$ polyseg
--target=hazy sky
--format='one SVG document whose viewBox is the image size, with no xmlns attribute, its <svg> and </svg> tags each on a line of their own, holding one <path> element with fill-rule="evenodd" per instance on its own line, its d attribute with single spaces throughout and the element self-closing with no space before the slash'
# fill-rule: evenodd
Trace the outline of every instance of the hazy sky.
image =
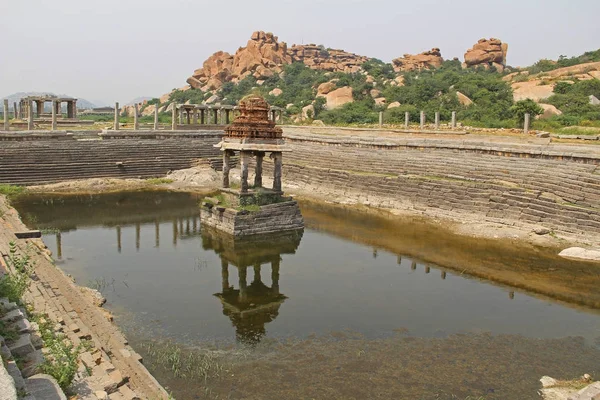
<svg viewBox="0 0 600 400">
<path fill-rule="evenodd" d="M 293 0 L 212 1 L 189 0 L 0 0 L 0 30 L 3 47 L 0 53 L 0 98 L 19 91 L 49 91 L 109 103 L 116 101 L 124 103 L 138 96 L 158 96 L 186 84 L 185 80 L 215 51 L 224 50 L 232 53 L 245 44 L 254 30 L 270 31 L 289 44 L 315 43 L 389 61 L 406 53 L 414 54 L 439 46 L 445 59 L 462 56 L 480 38 L 496 37 L 509 44 L 507 63 L 514 66 L 529 65 L 541 58 L 556 58 L 562 54 L 569 56 L 600 48 L 600 0 L 410 0 Z"/>
</svg>

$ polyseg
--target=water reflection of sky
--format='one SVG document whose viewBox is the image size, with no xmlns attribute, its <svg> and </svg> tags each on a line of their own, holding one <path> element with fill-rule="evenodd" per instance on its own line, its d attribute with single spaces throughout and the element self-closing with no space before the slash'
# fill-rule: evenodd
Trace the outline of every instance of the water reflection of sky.
<svg viewBox="0 0 600 400">
<path fill-rule="evenodd" d="M 433 336 L 459 332 L 515 333 L 535 337 L 583 336 L 590 340 L 600 335 L 600 317 L 517 292 L 511 300 L 510 289 L 417 263 L 410 259 L 393 254 L 379 249 L 375 255 L 372 248 L 306 229 L 296 254 L 284 254 L 281 261 L 279 285 L 281 293 L 288 298 L 280 306 L 277 317 L 265 327 L 269 336 L 298 336 L 348 329 L 372 336 L 387 335 L 395 329 L 406 328 L 412 335 Z M 222 303 L 213 295 L 222 289 L 222 270 L 220 257 L 211 249 L 203 250 L 201 236 L 193 236 L 173 242 L 173 222 L 159 223 L 160 246 L 156 248 L 156 224 L 141 224 L 139 231 L 139 251 L 136 247 L 136 226 L 121 227 L 121 253 L 117 244 L 117 228 L 90 227 L 62 234 L 62 268 L 79 282 L 101 286 L 108 299 L 107 307 L 128 316 L 134 324 L 161 331 L 167 335 L 197 340 L 234 338 L 232 323 L 223 313 Z M 271 266 L 266 264 L 261 267 L 261 277 L 266 286 L 271 286 Z M 239 274 L 236 267 L 229 265 L 229 283 L 238 289 Z M 55 234 L 43 236 L 47 245 L 56 254 Z M 248 284 L 253 280 L 253 268 L 247 268 Z"/>
</svg>

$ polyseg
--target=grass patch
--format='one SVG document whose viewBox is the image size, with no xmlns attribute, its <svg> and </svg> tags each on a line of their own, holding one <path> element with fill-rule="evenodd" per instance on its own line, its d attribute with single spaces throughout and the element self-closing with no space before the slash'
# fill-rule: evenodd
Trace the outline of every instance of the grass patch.
<svg viewBox="0 0 600 400">
<path fill-rule="evenodd" d="M 260 211 L 260 207 L 259 205 L 251 204 L 253 205 L 249 205 L 241 206 L 237 207 L 237 210 L 240 211 L 256 212 Z"/>
<path fill-rule="evenodd" d="M 5 196 L 10 200 L 14 199 L 19 196 L 25 193 L 26 192 L 26 188 L 22 186 L 19 186 L 7 184 L 0 184 L 0 194 Z"/>
<path fill-rule="evenodd" d="M 72 383 L 78 368 L 78 357 L 85 345 L 83 343 L 76 347 L 68 340 L 64 334 L 54 332 L 53 325 L 47 315 L 43 315 L 31 313 L 30 317 L 37 323 L 40 329 L 40 334 L 47 350 L 45 362 L 40 367 L 41 371 L 54 377 L 63 391 L 67 392 Z"/>
<path fill-rule="evenodd" d="M 33 266 L 28 255 L 17 255 L 17 248 L 14 242 L 9 243 L 10 249 L 7 263 L 11 273 L 5 275 L 0 278 L 0 297 L 5 297 L 9 299 L 9 301 L 20 303 L 23 295 L 29 285 L 30 280 L 29 276 Z"/>
<path fill-rule="evenodd" d="M 145 180 L 149 184 L 154 185 L 169 184 L 175 182 L 171 179 L 167 178 L 150 178 Z"/>
</svg>

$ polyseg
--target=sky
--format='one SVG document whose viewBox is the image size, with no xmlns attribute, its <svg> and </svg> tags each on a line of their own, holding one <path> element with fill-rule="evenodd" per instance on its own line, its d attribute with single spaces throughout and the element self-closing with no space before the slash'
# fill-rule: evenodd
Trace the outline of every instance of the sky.
<svg viewBox="0 0 600 400">
<path fill-rule="evenodd" d="M 572 56 L 600 48 L 600 0 L 410 0 L 294 0 L 210 1 L 194 0 L 0 0 L 0 30 L 2 41 L 0 56 L 0 98 L 17 92 L 42 91 L 66 94 L 98 103 L 112 104 L 117 101 L 124 103 L 141 96 L 156 97 L 187 84 L 186 79 L 214 52 L 221 50 L 233 53 L 247 42 L 254 30 L 271 31 L 289 45 L 314 43 L 388 61 L 407 53 L 414 54 L 439 46 L 445 59 L 463 58 L 464 52 L 481 38 L 496 37 L 509 44 L 507 62 L 511 66 L 527 66 L 542 58 L 556 59 L 561 55 Z"/>
</svg>

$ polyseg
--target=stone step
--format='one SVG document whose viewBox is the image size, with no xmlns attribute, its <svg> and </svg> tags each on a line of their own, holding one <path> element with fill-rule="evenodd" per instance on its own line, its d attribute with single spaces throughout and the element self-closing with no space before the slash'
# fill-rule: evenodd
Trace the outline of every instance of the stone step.
<svg viewBox="0 0 600 400">
<path fill-rule="evenodd" d="M 37 400 L 67 400 L 67 398 L 54 378 L 49 375 L 43 374 L 38 374 L 25 379 L 26 391 Z"/>
</svg>

